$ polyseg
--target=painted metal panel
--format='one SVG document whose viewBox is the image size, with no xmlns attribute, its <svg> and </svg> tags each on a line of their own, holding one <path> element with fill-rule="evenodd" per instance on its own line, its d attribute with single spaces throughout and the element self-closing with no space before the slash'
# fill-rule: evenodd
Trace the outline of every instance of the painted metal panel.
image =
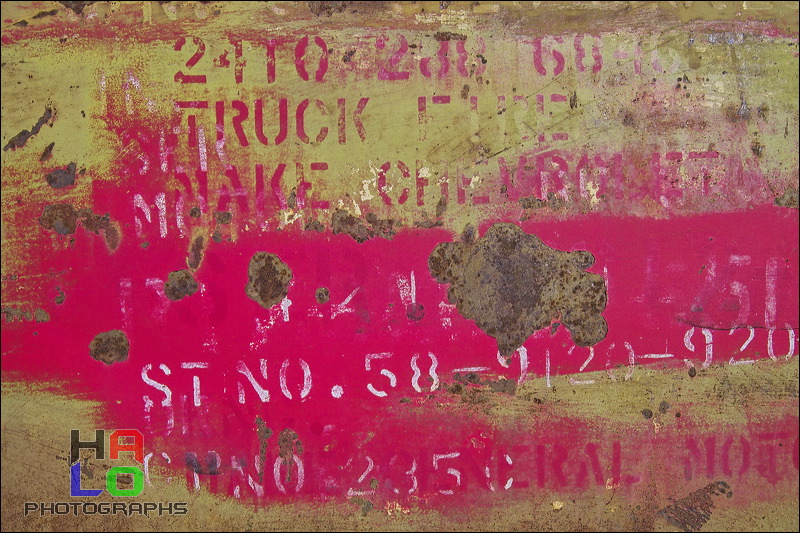
<svg viewBox="0 0 800 533">
<path fill-rule="evenodd" d="M 798 10 L 794 2 L 6 2 L 2 8 L 2 454 L 3 529 L 198 529 L 785 530 L 798 529 Z"/>
</svg>

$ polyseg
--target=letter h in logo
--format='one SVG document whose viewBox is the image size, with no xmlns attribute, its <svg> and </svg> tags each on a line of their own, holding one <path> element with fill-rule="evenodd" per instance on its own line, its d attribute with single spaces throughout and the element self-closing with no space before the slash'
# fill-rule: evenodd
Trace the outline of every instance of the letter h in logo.
<svg viewBox="0 0 800 533">
<path fill-rule="evenodd" d="M 71 430 L 70 461 L 70 491 L 72 497 L 96 497 L 102 493 L 104 489 L 81 489 L 81 472 L 80 449 L 94 449 L 96 459 L 104 460 L 106 458 L 105 451 L 105 430 L 95 430 L 95 441 L 80 441 L 80 430 Z M 142 492 L 142 477 L 141 470 L 137 467 L 112 467 L 107 474 L 108 481 L 107 488 L 114 496 L 135 496 Z M 134 453 L 134 458 L 138 463 L 143 463 L 143 436 L 138 430 L 117 430 L 110 434 L 109 443 L 109 459 L 119 459 L 119 451 L 129 451 Z M 134 475 L 135 488 L 128 491 L 116 489 L 116 477 L 117 473 L 130 473 Z M 120 438 L 132 438 L 134 443 L 124 444 L 119 443 Z"/>
</svg>

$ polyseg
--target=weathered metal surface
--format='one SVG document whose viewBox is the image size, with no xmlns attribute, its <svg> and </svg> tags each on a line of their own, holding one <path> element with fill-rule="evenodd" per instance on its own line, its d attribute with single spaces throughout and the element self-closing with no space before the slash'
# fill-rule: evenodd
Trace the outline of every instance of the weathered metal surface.
<svg viewBox="0 0 800 533">
<path fill-rule="evenodd" d="M 8 2 L 2 6 L 2 382 L 2 529 L 189 529 L 798 530 L 798 10 L 793 2 L 621 2 L 617 3 L 351 2 Z M 69 439 L 74 428 L 84 442 L 104 428 L 104 451 L 115 449 L 110 430 L 138 430 L 143 440 L 142 455 L 82 449 L 74 462 Z M 125 505 L 133 514 L 85 514 L 97 502 Z M 184 503 L 186 512 L 161 512 L 157 505 Z M 60 502 L 77 503 L 63 513 L 42 510 Z"/>
</svg>

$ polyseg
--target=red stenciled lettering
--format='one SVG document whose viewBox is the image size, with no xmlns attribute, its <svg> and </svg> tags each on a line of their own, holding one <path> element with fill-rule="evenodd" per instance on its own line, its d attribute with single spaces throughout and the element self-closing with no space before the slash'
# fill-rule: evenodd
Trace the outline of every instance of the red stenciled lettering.
<svg viewBox="0 0 800 533">
<path fill-rule="evenodd" d="M 187 69 L 193 68 L 203 56 L 205 52 L 205 44 L 199 37 L 192 37 L 193 42 L 196 46 L 196 51 L 185 63 Z M 206 75 L 197 75 L 185 74 L 180 70 L 175 73 L 174 78 L 175 82 L 184 83 L 206 83 Z M 181 36 L 175 43 L 174 48 L 177 51 L 181 51 L 186 43 L 186 37 Z"/>
<path fill-rule="evenodd" d="M 392 69 L 396 69 L 405 54 L 407 53 L 409 48 L 407 40 L 403 34 L 398 34 L 398 39 L 400 43 L 399 47 L 391 57 L 389 61 L 389 65 Z M 378 74 L 378 80 L 405 80 L 409 78 L 411 72 L 405 71 L 390 70 L 384 67 L 380 67 Z M 386 37 L 379 37 L 376 41 L 376 48 L 381 49 L 385 48 Z"/>
</svg>

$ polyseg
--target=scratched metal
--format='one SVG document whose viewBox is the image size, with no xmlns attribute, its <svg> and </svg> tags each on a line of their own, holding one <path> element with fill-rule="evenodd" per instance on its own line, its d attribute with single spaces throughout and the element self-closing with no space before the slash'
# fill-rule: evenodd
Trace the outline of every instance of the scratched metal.
<svg viewBox="0 0 800 533">
<path fill-rule="evenodd" d="M 798 5 L 793 2 L 5 2 L 2 6 L 2 529 L 263 529 L 278 530 L 798 530 L 798 120 Z M 108 493 L 95 499 L 70 497 L 70 429 L 87 439 L 97 429 L 138 429 L 145 437 L 141 503 L 189 502 L 183 516 L 24 514 L 25 502 L 120 502 Z M 111 463 L 83 454 L 80 481 L 82 489 L 102 489 Z"/>
</svg>

